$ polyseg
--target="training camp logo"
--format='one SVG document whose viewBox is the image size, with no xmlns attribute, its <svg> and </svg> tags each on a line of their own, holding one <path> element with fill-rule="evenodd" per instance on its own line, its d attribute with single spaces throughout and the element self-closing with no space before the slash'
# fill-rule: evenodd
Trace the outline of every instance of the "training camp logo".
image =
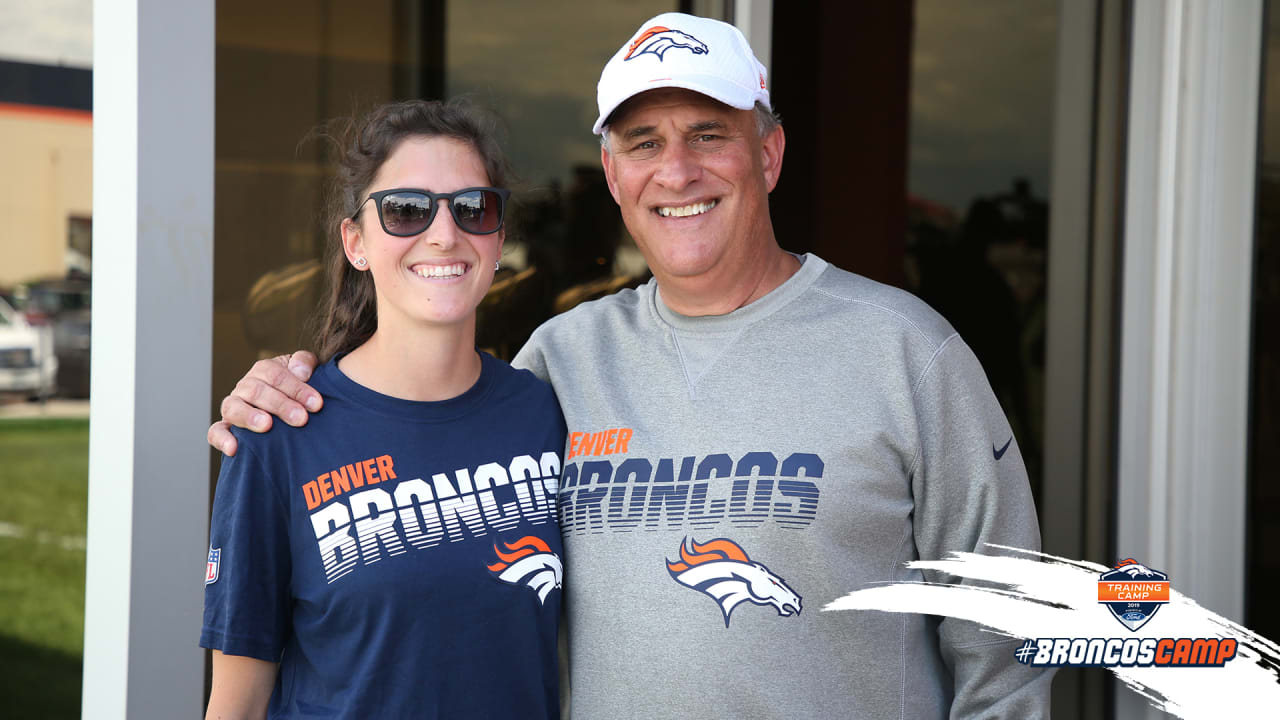
<svg viewBox="0 0 1280 720">
<path fill-rule="evenodd" d="M 1061 638 L 1030 638 L 1013 653 L 1018 662 L 1036 667 L 1220 667 L 1236 656 L 1237 640 L 1230 638 L 1197 638 L 1151 637 Z M 1130 557 L 1100 575 L 1098 582 L 1098 601 L 1128 630 L 1135 632 L 1151 620 L 1161 606 L 1170 602 L 1169 575 L 1150 569 Z"/>
<path fill-rule="evenodd" d="M 1098 584 L 1098 601 L 1107 607 L 1117 620 L 1131 631 L 1136 631 L 1150 620 L 1161 607 L 1169 601 L 1169 580 L 1166 574 L 1150 569 L 1130 557 L 1115 565 L 1113 570 L 1101 574 Z"/>
<path fill-rule="evenodd" d="M 691 51 L 694 55 L 707 54 L 709 51 L 706 45 L 694 37 L 681 31 L 661 26 L 653 26 L 645 30 L 632 42 L 624 59 L 624 62 L 646 54 L 653 54 L 662 62 L 665 52 L 673 48 L 683 48 Z"/>
<path fill-rule="evenodd" d="M 546 599 L 551 590 L 561 588 L 563 575 L 562 561 L 550 548 L 546 542 L 535 536 L 525 536 L 512 543 L 503 543 L 509 552 L 502 552 L 495 543 L 494 550 L 500 561 L 487 566 L 495 578 L 504 583 L 527 586 L 536 592 L 541 603 L 545 605 Z"/>
<path fill-rule="evenodd" d="M 798 615 L 801 611 L 801 597 L 780 578 L 762 564 L 751 560 L 743 549 L 731 539 L 717 538 L 705 543 L 699 543 L 687 536 L 680 548 L 680 561 L 667 560 L 667 568 L 672 578 L 680 584 L 706 594 L 716 601 L 722 611 L 726 629 L 729 625 L 734 608 L 745 602 L 775 607 L 779 616 Z"/>
</svg>

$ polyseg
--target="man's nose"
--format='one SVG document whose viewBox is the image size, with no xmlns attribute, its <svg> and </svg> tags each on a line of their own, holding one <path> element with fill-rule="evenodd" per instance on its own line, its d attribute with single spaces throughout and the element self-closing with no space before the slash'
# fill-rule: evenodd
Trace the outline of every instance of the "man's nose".
<svg viewBox="0 0 1280 720">
<path fill-rule="evenodd" d="M 686 143 L 672 143 L 664 149 L 655 179 L 665 187 L 674 190 L 681 190 L 697 179 L 701 171 L 701 167 L 693 150 Z"/>
</svg>

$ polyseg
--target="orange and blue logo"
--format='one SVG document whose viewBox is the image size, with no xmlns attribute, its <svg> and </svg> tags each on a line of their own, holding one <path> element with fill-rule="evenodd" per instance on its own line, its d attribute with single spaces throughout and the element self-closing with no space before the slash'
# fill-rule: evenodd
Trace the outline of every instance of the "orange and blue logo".
<svg viewBox="0 0 1280 720">
<path fill-rule="evenodd" d="M 1221 667 L 1237 655 L 1238 640 L 1228 637 L 1124 637 L 1052 637 L 1027 639 L 1014 653 L 1017 662 L 1037 667 Z M 1161 607 L 1170 601 L 1170 582 L 1166 574 L 1149 568 L 1131 558 L 1127 558 L 1108 571 L 1101 573 L 1098 582 L 1098 599 L 1127 630 L 1136 631 L 1147 623 Z"/>
<path fill-rule="evenodd" d="M 693 36 L 678 30 L 671 29 L 663 26 L 653 26 L 644 30 L 631 44 L 623 60 L 627 61 L 646 54 L 652 54 L 662 61 L 666 52 L 673 48 L 685 48 L 695 55 L 706 54 L 710 51 L 705 44 Z"/>
<path fill-rule="evenodd" d="M 1148 622 L 1162 606 L 1169 602 L 1170 586 L 1168 575 L 1151 569 L 1131 558 L 1127 558 L 1119 563 L 1111 570 L 1101 574 L 1098 581 L 1098 602 L 1104 605 L 1119 622 L 1131 631 L 1136 631 Z"/>
<path fill-rule="evenodd" d="M 487 566 L 495 578 L 504 583 L 528 587 L 536 592 L 541 603 L 545 605 L 546 599 L 551 591 L 562 587 L 563 571 L 562 561 L 541 538 L 534 536 L 525 536 L 512 543 L 503 542 L 508 552 L 501 551 L 495 543 L 494 548 L 498 561 Z"/>
<path fill-rule="evenodd" d="M 731 614 L 735 608 L 746 602 L 775 608 L 780 617 L 797 615 L 801 612 L 802 598 L 785 581 L 759 562 L 752 561 L 739 544 L 726 538 L 717 538 L 702 544 L 687 536 L 680 548 L 680 561 L 667 560 L 668 571 L 676 582 L 707 595 L 716 601 L 722 611 L 725 627 L 729 627 Z"/>
</svg>

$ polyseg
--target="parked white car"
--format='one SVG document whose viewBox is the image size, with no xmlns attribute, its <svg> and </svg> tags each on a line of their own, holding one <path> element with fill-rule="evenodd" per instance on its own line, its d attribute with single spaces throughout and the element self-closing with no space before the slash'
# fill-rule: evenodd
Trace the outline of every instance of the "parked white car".
<svg viewBox="0 0 1280 720">
<path fill-rule="evenodd" d="M 47 326 L 36 327 L 28 324 L 23 317 L 0 298 L 0 393 L 22 394 L 28 397 L 47 398 L 54 394 L 57 369 L 57 359 L 53 351 L 52 329 Z"/>
</svg>

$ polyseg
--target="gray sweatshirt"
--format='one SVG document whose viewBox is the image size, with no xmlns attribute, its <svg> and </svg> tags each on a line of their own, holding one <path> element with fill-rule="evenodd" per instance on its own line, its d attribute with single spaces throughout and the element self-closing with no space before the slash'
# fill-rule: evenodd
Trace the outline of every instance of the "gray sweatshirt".
<svg viewBox="0 0 1280 720">
<path fill-rule="evenodd" d="M 986 542 L 1038 550 L 1038 526 L 1018 445 L 973 353 L 940 316 L 911 295 L 841 270 L 810 254 L 796 274 L 762 299 L 724 316 L 684 317 L 666 308 L 654 283 L 582 305 L 537 329 L 515 361 L 553 384 L 570 431 L 559 495 L 564 543 L 572 713 L 579 720 L 631 718 L 1047 718 L 1051 673 L 1017 664 L 1013 642 L 957 619 L 868 611 L 819 612 L 823 605 L 868 584 L 908 580 L 954 580 L 904 569 L 908 560 L 939 558 L 951 551 L 991 552 Z"/>
</svg>

